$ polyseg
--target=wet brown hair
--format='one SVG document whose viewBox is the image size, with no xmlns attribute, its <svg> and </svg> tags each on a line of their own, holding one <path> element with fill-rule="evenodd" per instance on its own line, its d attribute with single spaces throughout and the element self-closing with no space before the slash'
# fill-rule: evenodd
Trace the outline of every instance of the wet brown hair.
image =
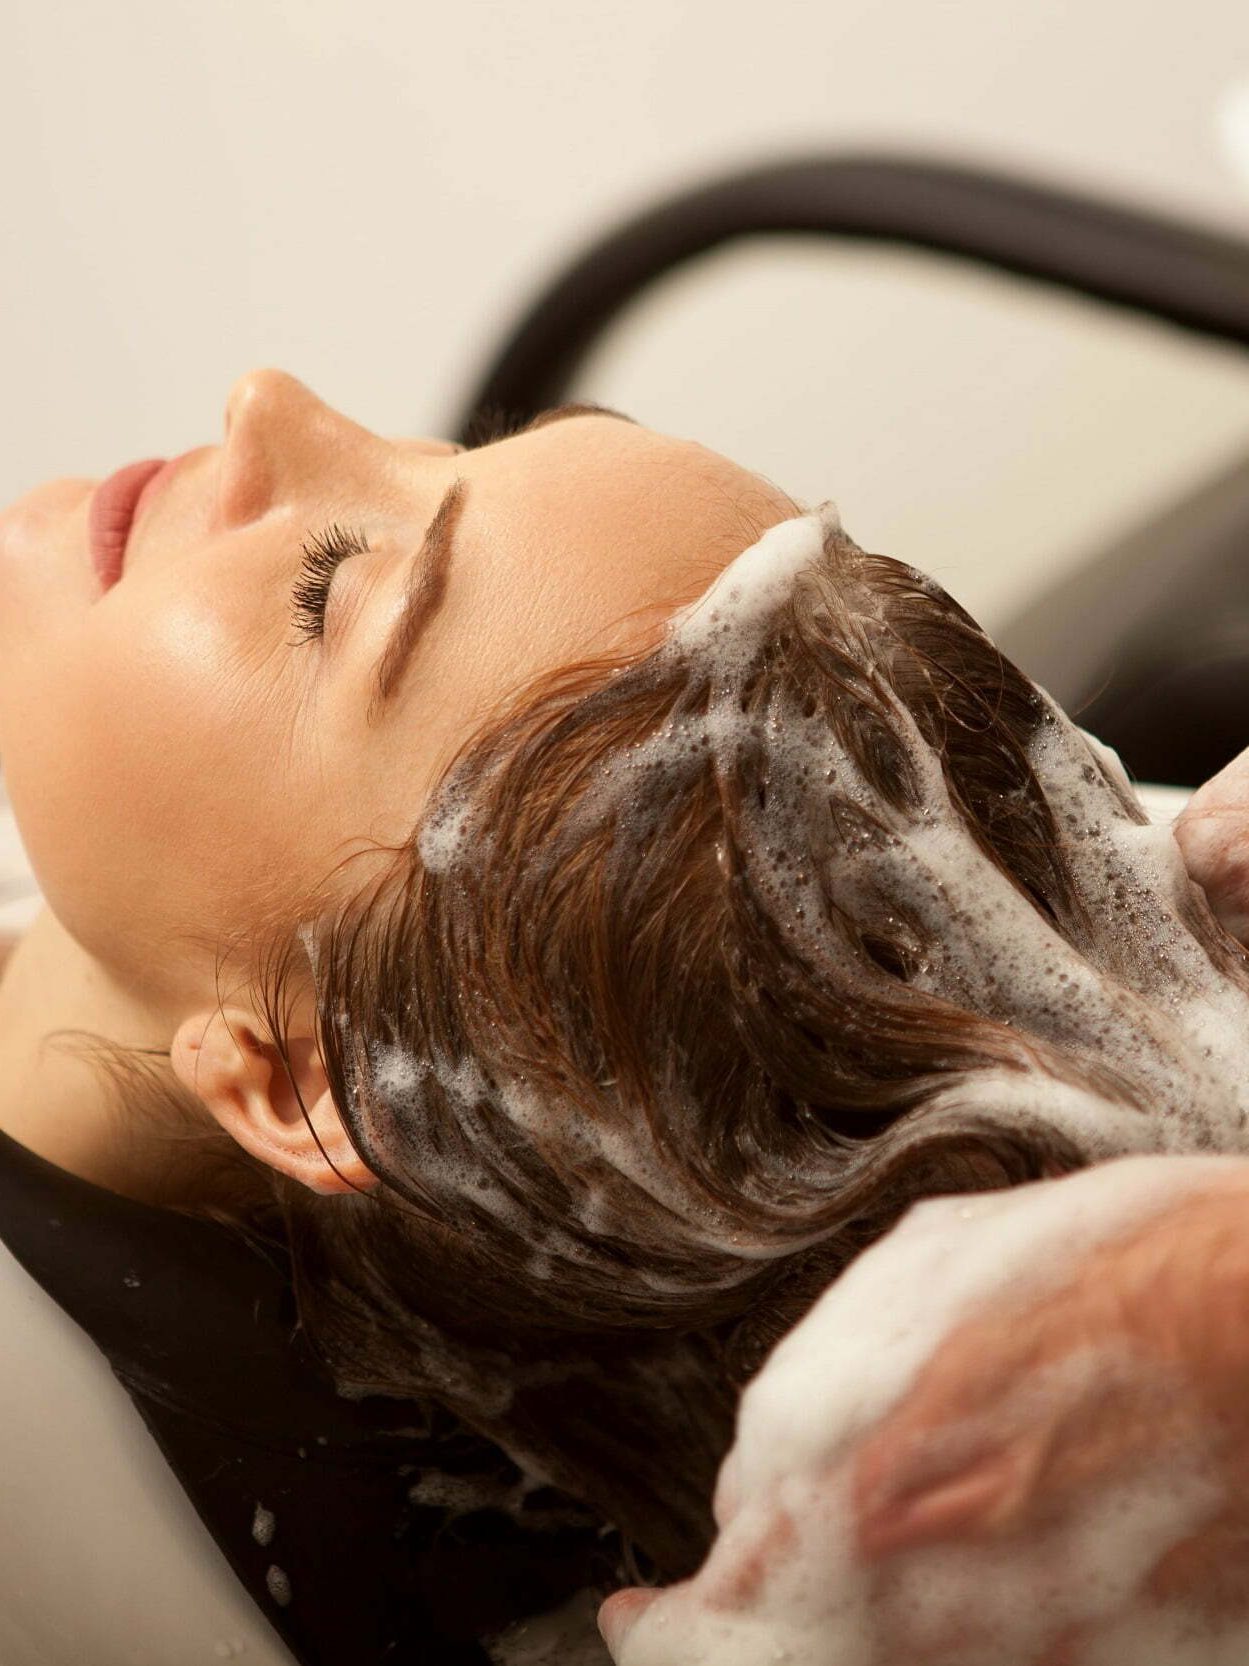
<svg viewBox="0 0 1249 1666">
<path fill-rule="evenodd" d="M 945 592 L 908 566 L 863 551 L 830 526 L 819 559 L 772 609 L 739 689 L 743 740 L 731 756 L 649 744 L 706 712 L 715 692 L 707 664 L 662 651 L 568 667 L 527 688 L 462 750 L 423 824 L 465 822 L 455 860 L 430 862 L 418 828 L 384 875 L 313 934 L 319 1041 L 334 1100 L 379 1189 L 329 1201 L 275 1176 L 305 1332 L 346 1391 L 434 1396 L 536 1473 L 591 1504 L 673 1578 L 697 1567 L 711 1539 L 710 1498 L 742 1385 L 845 1265 L 922 1196 L 1010 1185 L 1079 1166 L 1088 1155 L 1040 1121 L 1003 1123 L 959 1087 L 991 1071 L 1040 1067 L 1127 1100 L 1134 1090 L 1095 1054 L 1020 1033 L 1006 998 L 977 1008 L 926 988 L 920 973 L 930 943 L 903 903 L 855 909 L 843 876 L 918 800 L 900 719 L 936 754 L 954 810 L 976 845 L 1052 928 L 1096 965 L 1114 966 L 1121 950 L 1089 912 L 1068 860 L 1068 837 L 1029 759 L 1049 707 Z M 787 859 L 808 885 L 803 932 L 779 929 L 766 810 L 789 790 L 777 738 L 797 723 L 824 727 L 860 783 L 805 780 L 792 810 Z M 1184 920 L 1220 972 L 1245 984 L 1243 960 L 1194 894 Z M 284 1050 L 283 988 L 300 955 L 290 942 L 263 979 L 270 1032 Z"/>
</svg>

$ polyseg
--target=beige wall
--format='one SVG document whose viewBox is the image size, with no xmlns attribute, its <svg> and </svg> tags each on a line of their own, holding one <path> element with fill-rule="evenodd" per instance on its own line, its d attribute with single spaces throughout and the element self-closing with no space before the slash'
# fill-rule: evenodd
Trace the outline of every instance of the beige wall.
<svg viewBox="0 0 1249 1666">
<path fill-rule="evenodd" d="M 828 145 L 884 145 L 1009 164 L 1249 230 L 1249 182 L 1229 161 L 1228 90 L 1249 81 L 1249 33 L 1242 0 L 1142 7 L 1139 0 L 968 0 L 962 4 L 845 0 L 630 0 L 629 4 L 278 0 L 175 6 L 166 0 L 6 6 L 0 125 L 4 213 L 0 285 L 0 498 L 52 473 L 101 474 L 139 455 L 169 454 L 217 436 L 229 381 L 250 364 L 281 363 L 364 422 L 392 433 L 443 430 L 499 328 L 552 265 L 594 229 L 666 186 L 729 164 Z M 990 621 L 1106 536 L 1249 444 L 1249 362 L 920 258 L 806 244 L 733 250 L 672 282 L 614 332 L 582 387 L 657 426 L 695 435 L 760 468 L 803 497 L 835 496 L 859 539 L 932 568 Z"/>
</svg>

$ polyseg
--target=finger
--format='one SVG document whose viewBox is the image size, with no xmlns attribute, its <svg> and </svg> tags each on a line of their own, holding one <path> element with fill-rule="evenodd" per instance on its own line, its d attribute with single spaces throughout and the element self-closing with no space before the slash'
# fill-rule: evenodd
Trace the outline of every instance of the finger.
<svg viewBox="0 0 1249 1666">
<path fill-rule="evenodd" d="M 712 1506 L 713 1518 L 718 1528 L 722 1530 L 727 1526 L 737 1512 L 740 1501 L 738 1474 L 739 1465 L 737 1449 L 733 1448 L 721 1466 L 715 1489 Z"/>
<path fill-rule="evenodd" d="M 1037 1459 L 1034 1447 L 1019 1442 L 983 1455 L 961 1466 L 958 1471 L 913 1490 L 900 1490 L 892 1474 L 883 1480 L 860 1469 L 855 1480 L 855 1515 L 859 1553 L 870 1560 L 946 1539 L 963 1539 L 994 1528 L 1019 1513 L 1035 1482 Z"/>
<path fill-rule="evenodd" d="M 1170 1548 L 1156 1566 L 1149 1577 L 1149 1592 L 1159 1602 L 1183 1602 L 1215 1619 L 1242 1618 L 1249 1614 L 1249 1527 L 1244 1506 L 1238 1497 L 1218 1517 Z"/>
<path fill-rule="evenodd" d="M 635 1587 L 622 1589 L 606 1599 L 599 1608 L 597 1619 L 599 1630 L 613 1657 L 617 1658 L 626 1637 L 639 1616 L 661 1594 L 659 1590 Z"/>
<path fill-rule="evenodd" d="M 1249 933 L 1249 753 L 1244 753 L 1199 789 L 1175 824 L 1174 833 L 1190 876 L 1204 889 L 1213 910 L 1227 929 L 1244 942 Z"/>
</svg>

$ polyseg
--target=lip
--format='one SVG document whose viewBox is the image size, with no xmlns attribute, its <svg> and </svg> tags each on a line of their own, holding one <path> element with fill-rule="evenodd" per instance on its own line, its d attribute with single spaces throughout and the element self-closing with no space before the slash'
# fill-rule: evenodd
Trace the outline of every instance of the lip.
<svg viewBox="0 0 1249 1666">
<path fill-rule="evenodd" d="M 105 592 L 121 577 L 127 543 L 140 501 L 157 476 L 169 466 L 165 459 L 147 459 L 126 465 L 102 481 L 92 495 L 88 512 L 88 540 L 91 558 Z"/>
</svg>

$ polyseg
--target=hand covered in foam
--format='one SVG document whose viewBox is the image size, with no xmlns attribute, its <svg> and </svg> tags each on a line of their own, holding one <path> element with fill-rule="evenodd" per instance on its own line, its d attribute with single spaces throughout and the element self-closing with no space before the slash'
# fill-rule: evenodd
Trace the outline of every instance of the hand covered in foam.
<svg viewBox="0 0 1249 1666">
<path fill-rule="evenodd" d="M 1064 1180 L 921 1205 L 852 1266 L 773 1353 L 742 1399 L 735 1444 L 721 1472 L 714 1509 L 720 1534 L 697 1576 L 661 1592 L 618 1592 L 600 1610 L 600 1626 L 620 1666 L 1025 1666 L 1238 1666 L 1249 1658 L 1249 1502 L 1242 1496 L 1249 1453 L 1249 1164 L 1240 1158 L 1144 1157 L 1111 1162 Z"/>
<path fill-rule="evenodd" d="M 1198 789 L 1175 824 L 1174 832 L 1191 877 L 1204 889 L 1214 912 L 1226 928 L 1243 943 L 1249 944 L 1249 749 Z"/>
</svg>

